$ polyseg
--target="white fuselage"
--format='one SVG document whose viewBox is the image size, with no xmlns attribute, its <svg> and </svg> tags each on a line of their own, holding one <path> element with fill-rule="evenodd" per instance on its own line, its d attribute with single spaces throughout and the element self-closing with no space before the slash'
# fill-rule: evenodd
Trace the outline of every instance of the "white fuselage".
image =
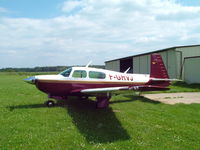
<svg viewBox="0 0 200 150">
<path fill-rule="evenodd" d="M 65 80 L 76 81 L 103 81 L 117 83 L 121 82 L 122 83 L 146 83 L 149 81 L 150 77 L 150 75 L 148 74 L 137 74 L 125 73 L 121 73 L 119 72 L 102 69 L 93 68 L 83 67 L 73 67 L 69 76 L 67 77 L 64 76 L 60 74 L 56 75 L 41 75 L 35 76 L 36 79 L 41 80 L 57 80 L 61 81 Z M 100 72 L 105 74 L 105 78 L 91 78 L 89 75 L 90 72 Z M 84 71 L 86 72 L 86 76 L 84 77 L 77 77 L 73 76 L 74 72 L 78 70 L 79 71 Z"/>
</svg>

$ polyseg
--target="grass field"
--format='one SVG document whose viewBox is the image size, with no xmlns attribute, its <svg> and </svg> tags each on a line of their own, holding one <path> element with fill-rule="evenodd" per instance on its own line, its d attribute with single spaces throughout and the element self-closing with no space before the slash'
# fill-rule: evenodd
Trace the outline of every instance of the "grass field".
<svg viewBox="0 0 200 150">
<path fill-rule="evenodd" d="M 119 95 L 112 98 L 110 107 L 107 109 L 95 109 L 94 101 L 80 101 L 79 99 L 73 98 L 53 108 L 48 108 L 42 104 L 48 97 L 39 91 L 33 86 L 22 81 L 23 78 L 28 76 L 24 73 L 14 73 L 10 74 L 6 73 L 0 73 L 0 149 L 4 150 L 17 149 L 55 149 L 59 150 L 74 149 L 74 150 L 81 149 L 107 150 L 150 149 L 154 150 L 159 149 L 172 150 L 177 149 L 186 150 L 190 149 L 195 150 L 200 150 L 200 104 L 195 104 L 185 105 L 183 104 L 169 105 L 156 102 L 131 94 Z M 177 83 L 171 87 L 175 92 L 180 91 L 200 91 L 199 84 L 194 88 L 189 85 L 184 85 L 181 83 Z"/>
</svg>

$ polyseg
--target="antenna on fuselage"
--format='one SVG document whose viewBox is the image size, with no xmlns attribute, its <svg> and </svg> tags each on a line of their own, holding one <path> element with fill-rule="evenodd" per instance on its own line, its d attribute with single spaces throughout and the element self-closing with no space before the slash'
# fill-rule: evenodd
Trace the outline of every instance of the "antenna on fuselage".
<svg viewBox="0 0 200 150">
<path fill-rule="evenodd" d="M 130 66 L 124 73 L 126 74 L 130 69 Z"/>
<path fill-rule="evenodd" d="M 89 65 L 93 62 L 91 60 L 86 66 L 88 69 Z"/>
</svg>

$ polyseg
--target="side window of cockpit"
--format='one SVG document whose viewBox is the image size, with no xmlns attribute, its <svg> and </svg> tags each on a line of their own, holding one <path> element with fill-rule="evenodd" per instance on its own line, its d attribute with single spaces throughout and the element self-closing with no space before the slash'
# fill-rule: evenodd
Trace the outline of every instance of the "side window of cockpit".
<svg viewBox="0 0 200 150">
<path fill-rule="evenodd" d="M 82 70 L 75 70 L 73 73 L 72 77 L 77 78 L 86 78 L 87 74 L 86 71 Z"/>
<path fill-rule="evenodd" d="M 72 68 L 70 68 L 60 73 L 62 75 L 65 77 L 69 77 L 70 74 L 72 70 Z"/>
<path fill-rule="evenodd" d="M 105 73 L 101 72 L 94 71 L 90 71 L 89 74 L 89 78 L 101 79 L 105 79 L 106 77 Z"/>
</svg>

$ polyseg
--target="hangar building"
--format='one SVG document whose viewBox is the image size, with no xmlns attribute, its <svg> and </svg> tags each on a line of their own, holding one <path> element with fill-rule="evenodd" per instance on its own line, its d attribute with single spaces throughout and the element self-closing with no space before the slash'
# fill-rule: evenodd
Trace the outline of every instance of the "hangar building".
<svg viewBox="0 0 200 150">
<path fill-rule="evenodd" d="M 188 46 L 182 46 L 172 47 L 160 50 L 150 52 L 132 56 L 111 60 L 105 62 L 106 68 L 106 69 L 116 71 L 123 72 L 129 68 L 130 67 L 129 73 L 149 74 L 150 70 L 150 55 L 153 53 L 157 53 L 161 54 L 162 57 L 167 70 L 170 77 L 172 79 L 176 78 L 177 79 L 181 79 L 188 83 L 200 83 L 200 45 L 190 45 Z"/>
</svg>

